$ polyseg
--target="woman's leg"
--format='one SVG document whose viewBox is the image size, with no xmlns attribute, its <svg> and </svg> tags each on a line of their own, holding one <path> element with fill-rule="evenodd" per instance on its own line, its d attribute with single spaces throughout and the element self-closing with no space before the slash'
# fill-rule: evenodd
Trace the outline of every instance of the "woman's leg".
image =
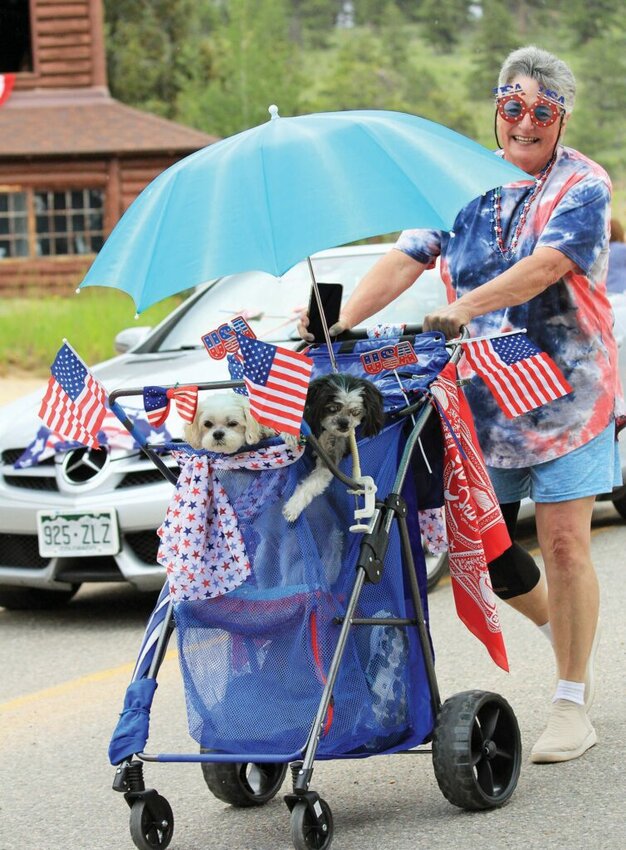
<svg viewBox="0 0 626 850">
<path fill-rule="evenodd" d="M 545 565 L 548 589 L 549 618 L 551 625 L 559 677 L 572 682 L 583 682 L 597 623 L 599 602 L 599 590 L 597 577 L 591 559 L 591 519 L 595 497 L 556 503 L 537 503 L 536 508 L 538 539 Z"/>
</svg>

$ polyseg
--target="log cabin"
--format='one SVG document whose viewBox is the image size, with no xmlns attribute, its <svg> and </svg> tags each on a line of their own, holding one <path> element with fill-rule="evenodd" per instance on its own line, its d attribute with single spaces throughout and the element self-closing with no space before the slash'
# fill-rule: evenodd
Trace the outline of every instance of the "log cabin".
<svg viewBox="0 0 626 850">
<path fill-rule="evenodd" d="M 130 107 L 112 98 L 107 85 L 102 0 L 2 0 L 0 7 L 0 296 L 47 292 L 71 295 L 120 216 L 146 185 L 164 169 L 185 156 L 217 140 L 205 133 Z"/>
</svg>

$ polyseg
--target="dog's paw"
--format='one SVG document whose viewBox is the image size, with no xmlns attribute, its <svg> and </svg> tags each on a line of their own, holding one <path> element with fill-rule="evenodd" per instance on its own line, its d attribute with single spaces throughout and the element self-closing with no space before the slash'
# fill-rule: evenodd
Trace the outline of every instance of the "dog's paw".
<svg viewBox="0 0 626 850">
<path fill-rule="evenodd" d="M 295 522 L 302 512 L 303 506 L 300 505 L 298 500 L 292 498 L 287 501 L 283 507 L 282 512 L 283 517 L 289 522 Z"/>
<path fill-rule="evenodd" d="M 287 447 L 293 450 L 297 449 L 300 444 L 300 435 L 295 435 L 291 433 L 284 432 L 280 432 L 280 436 L 283 441 Z"/>
</svg>

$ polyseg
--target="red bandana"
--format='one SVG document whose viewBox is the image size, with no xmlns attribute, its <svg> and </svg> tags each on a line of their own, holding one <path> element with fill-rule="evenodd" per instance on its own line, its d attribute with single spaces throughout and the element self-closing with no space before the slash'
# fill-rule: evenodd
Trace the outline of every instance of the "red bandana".
<svg viewBox="0 0 626 850">
<path fill-rule="evenodd" d="M 483 642 L 495 663 L 508 671 L 508 662 L 487 563 L 497 557 L 511 545 L 508 533 L 480 451 L 468 402 L 456 383 L 456 366 L 450 362 L 442 371 L 431 387 L 440 415 L 444 446 L 444 472 L 443 477 L 450 570 L 453 592 L 458 616 L 471 632 Z"/>
</svg>

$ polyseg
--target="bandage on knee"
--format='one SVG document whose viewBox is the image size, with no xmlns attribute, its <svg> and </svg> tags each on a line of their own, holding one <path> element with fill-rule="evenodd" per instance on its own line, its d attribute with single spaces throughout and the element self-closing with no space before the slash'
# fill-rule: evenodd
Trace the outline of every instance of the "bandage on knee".
<svg viewBox="0 0 626 850">
<path fill-rule="evenodd" d="M 529 592 L 537 585 L 541 575 L 539 568 L 530 554 L 515 541 L 517 518 L 521 502 L 500 505 L 502 512 L 513 545 L 499 556 L 488 564 L 493 590 L 498 597 L 504 600 L 511 599 Z"/>
</svg>

